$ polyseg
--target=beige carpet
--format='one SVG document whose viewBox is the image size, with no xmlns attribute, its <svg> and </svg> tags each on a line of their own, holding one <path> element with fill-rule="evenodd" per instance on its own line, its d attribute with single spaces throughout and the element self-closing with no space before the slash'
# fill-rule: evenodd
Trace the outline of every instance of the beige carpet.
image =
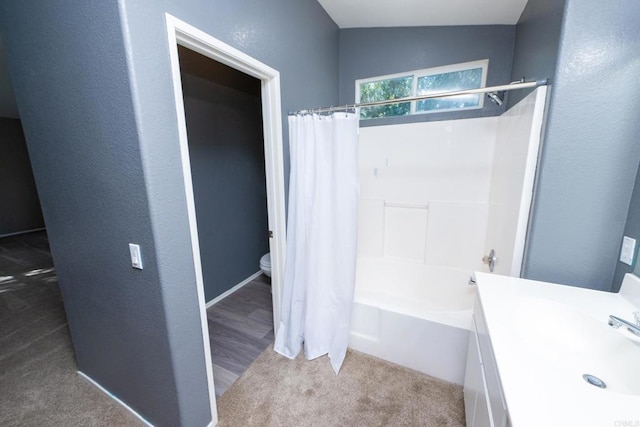
<svg viewBox="0 0 640 427">
<path fill-rule="evenodd" d="M 83 426 L 100 427 L 143 426 L 142 422 L 117 403 L 79 375 L 67 327 L 65 326 L 46 335 L 12 355 L 0 360 L 0 427 L 24 427 L 28 426 L 47 427 L 68 427 Z"/>
<path fill-rule="evenodd" d="M 465 426 L 462 387 L 350 350 L 339 375 L 334 374 L 326 356 L 309 362 L 301 355 L 295 360 L 290 360 L 274 352 L 271 346 L 265 351 L 218 401 L 219 426 Z"/>
</svg>

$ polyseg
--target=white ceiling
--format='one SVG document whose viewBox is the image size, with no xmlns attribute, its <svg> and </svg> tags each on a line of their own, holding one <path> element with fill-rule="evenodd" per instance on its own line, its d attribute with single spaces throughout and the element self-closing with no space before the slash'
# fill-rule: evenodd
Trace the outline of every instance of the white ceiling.
<svg viewBox="0 0 640 427">
<path fill-rule="evenodd" d="M 516 24 L 526 5 L 527 0 L 317 0 L 340 28 L 396 27 L 407 26 L 438 26 L 461 25 L 488 25 L 497 24 L 512 25 Z"/>
</svg>

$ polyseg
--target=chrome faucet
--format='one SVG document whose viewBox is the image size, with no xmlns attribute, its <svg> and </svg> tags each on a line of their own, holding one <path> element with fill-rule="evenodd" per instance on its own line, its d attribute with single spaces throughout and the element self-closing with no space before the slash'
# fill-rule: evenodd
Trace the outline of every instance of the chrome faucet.
<svg viewBox="0 0 640 427">
<path fill-rule="evenodd" d="M 640 336 L 640 312 L 634 312 L 635 324 L 610 314 L 608 324 L 616 329 L 620 328 L 622 326 L 626 326 L 627 330 L 637 336 Z"/>
</svg>

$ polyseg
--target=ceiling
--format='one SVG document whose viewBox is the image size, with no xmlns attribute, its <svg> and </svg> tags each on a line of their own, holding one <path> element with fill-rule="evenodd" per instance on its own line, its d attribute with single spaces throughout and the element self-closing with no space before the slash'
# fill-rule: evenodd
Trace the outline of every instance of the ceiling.
<svg viewBox="0 0 640 427">
<path fill-rule="evenodd" d="M 317 0 L 340 28 L 396 27 L 409 26 L 439 26 L 462 25 L 492 25 L 496 24 L 511 25 L 516 24 L 526 5 L 528 0 Z"/>
</svg>

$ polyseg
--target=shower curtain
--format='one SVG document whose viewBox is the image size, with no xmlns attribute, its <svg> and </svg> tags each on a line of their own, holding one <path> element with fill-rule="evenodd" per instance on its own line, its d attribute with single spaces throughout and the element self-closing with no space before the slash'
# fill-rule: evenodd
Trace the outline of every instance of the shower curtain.
<svg viewBox="0 0 640 427">
<path fill-rule="evenodd" d="M 336 113 L 330 116 L 308 115 L 289 116 L 290 159 L 291 159 L 286 259 L 281 319 L 274 346 L 275 351 L 289 358 L 296 358 L 304 345 L 305 357 L 310 360 L 328 353 L 332 367 L 337 375 L 344 360 L 349 339 L 351 310 L 354 292 L 357 249 L 357 208 L 358 192 L 357 173 L 358 115 L 351 113 Z"/>
</svg>

